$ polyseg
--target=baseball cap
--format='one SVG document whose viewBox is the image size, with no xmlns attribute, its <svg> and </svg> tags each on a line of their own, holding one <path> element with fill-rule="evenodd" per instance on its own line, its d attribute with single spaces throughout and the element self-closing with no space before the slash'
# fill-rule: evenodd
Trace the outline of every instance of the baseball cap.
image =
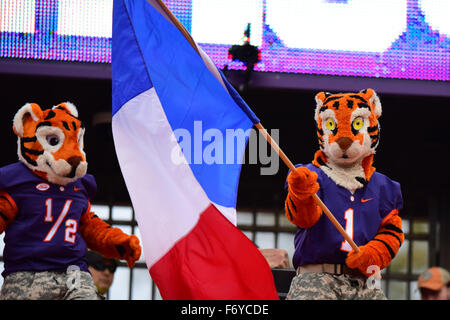
<svg viewBox="0 0 450 320">
<path fill-rule="evenodd" d="M 96 269 L 102 271 L 106 269 L 107 268 L 109 269 L 111 273 L 114 273 L 118 265 L 118 261 L 115 259 L 111 258 L 107 258 L 96 252 L 87 249 L 86 256 L 88 263 L 88 265 L 91 266 Z"/>
<path fill-rule="evenodd" d="M 423 288 L 432 290 L 436 291 L 441 289 L 441 288 L 449 283 L 450 279 L 450 275 L 448 271 L 442 268 L 438 267 L 431 267 L 425 271 L 419 276 L 418 283 L 418 289 Z"/>
</svg>

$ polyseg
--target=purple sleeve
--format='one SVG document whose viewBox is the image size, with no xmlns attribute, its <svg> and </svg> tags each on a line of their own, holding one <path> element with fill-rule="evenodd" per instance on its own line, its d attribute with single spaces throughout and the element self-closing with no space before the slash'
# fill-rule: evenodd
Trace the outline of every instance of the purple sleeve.
<svg viewBox="0 0 450 320">
<path fill-rule="evenodd" d="M 5 188 L 3 182 L 3 168 L 0 168 L 0 190 L 3 190 Z"/>
<path fill-rule="evenodd" d="M 90 174 L 86 174 L 85 176 L 80 179 L 82 179 L 82 183 L 87 193 L 87 195 L 90 200 L 94 198 L 97 190 L 97 185 L 94 176 Z"/>
<path fill-rule="evenodd" d="M 381 218 L 386 217 L 392 210 L 396 209 L 400 211 L 403 207 L 403 200 L 402 195 L 401 188 L 399 183 L 386 178 L 385 182 L 381 189 L 381 193 L 382 197 L 381 196 L 380 210 Z"/>
</svg>

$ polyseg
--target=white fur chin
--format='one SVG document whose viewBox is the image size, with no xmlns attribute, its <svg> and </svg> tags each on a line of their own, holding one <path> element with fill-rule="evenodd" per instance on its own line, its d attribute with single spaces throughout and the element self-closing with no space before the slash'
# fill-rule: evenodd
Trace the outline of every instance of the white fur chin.
<svg viewBox="0 0 450 320">
<path fill-rule="evenodd" d="M 64 186 L 84 176 L 84 174 L 80 176 L 75 175 L 75 177 L 73 178 L 62 177 L 55 174 L 51 172 L 47 172 L 47 180 L 52 183 L 59 185 L 63 185 Z M 78 173 L 78 168 L 77 171 Z"/>
<path fill-rule="evenodd" d="M 61 160 L 50 162 L 51 168 L 46 164 L 44 159 L 44 165 L 40 165 L 40 168 L 43 168 L 45 170 L 40 170 L 47 173 L 47 180 L 55 184 L 62 185 L 66 185 L 80 178 L 86 174 L 87 170 L 87 162 L 81 162 L 78 166 L 75 172 L 75 177 L 71 178 L 65 176 L 70 173 L 71 167 L 65 160 L 59 159 Z"/>
<path fill-rule="evenodd" d="M 364 185 L 360 182 L 354 178 L 359 177 L 365 178 L 365 174 L 363 169 L 361 163 L 357 163 L 352 166 L 346 167 L 345 169 L 340 166 L 336 165 L 332 163 L 327 163 L 327 166 L 321 166 L 322 171 L 331 179 L 338 185 L 343 187 L 350 191 L 352 194 L 358 189 L 363 187 Z"/>
<path fill-rule="evenodd" d="M 356 189 L 362 188 L 364 185 L 355 178 L 366 178 L 364 170 L 362 166 L 362 160 L 374 152 L 367 143 L 362 145 L 355 140 L 352 145 L 345 152 L 348 158 L 342 158 L 344 153 L 340 148 L 337 143 L 330 143 L 324 152 L 328 159 L 327 166 L 321 166 L 321 168 L 329 178 L 333 180 L 336 184 L 345 188 L 352 193 L 354 193 Z M 365 139 L 365 141 L 370 141 L 369 139 Z"/>
</svg>

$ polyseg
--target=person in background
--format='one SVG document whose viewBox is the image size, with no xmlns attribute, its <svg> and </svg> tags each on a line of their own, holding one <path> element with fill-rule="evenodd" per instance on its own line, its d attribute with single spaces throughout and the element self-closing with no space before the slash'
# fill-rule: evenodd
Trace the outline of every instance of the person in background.
<svg viewBox="0 0 450 320">
<path fill-rule="evenodd" d="M 289 259 L 287 251 L 283 249 L 259 249 L 261 253 L 265 258 L 271 268 L 289 268 Z"/>
<path fill-rule="evenodd" d="M 420 291 L 422 300 L 450 300 L 450 275 L 448 271 L 440 267 L 431 267 L 425 271 L 419 276 L 418 281 L 418 287 Z"/>
<path fill-rule="evenodd" d="M 106 258 L 94 251 L 88 250 L 86 254 L 87 259 L 88 263 L 88 268 L 92 276 L 94 283 L 97 288 L 98 292 L 103 296 L 108 290 L 111 286 L 113 282 L 114 278 L 114 274 L 116 270 L 118 263 L 116 259 Z"/>
</svg>

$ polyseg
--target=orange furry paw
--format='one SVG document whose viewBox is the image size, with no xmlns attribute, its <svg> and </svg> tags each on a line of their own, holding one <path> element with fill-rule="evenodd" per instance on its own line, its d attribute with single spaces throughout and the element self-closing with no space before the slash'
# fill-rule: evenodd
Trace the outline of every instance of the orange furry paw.
<svg viewBox="0 0 450 320">
<path fill-rule="evenodd" d="M 285 202 L 285 211 L 287 219 L 292 223 L 302 228 L 310 228 L 318 221 L 321 216 L 322 211 L 315 201 L 312 197 L 319 189 L 319 185 L 317 181 L 318 176 L 316 172 L 311 171 L 305 167 L 298 167 L 295 171 L 290 173 L 287 178 L 289 192 Z"/>
<path fill-rule="evenodd" d="M 371 276 L 374 272 L 368 267 L 373 266 L 378 266 L 381 271 L 382 267 L 378 257 L 378 253 L 375 248 L 370 247 L 372 246 L 365 245 L 365 246 L 359 246 L 360 252 L 357 253 L 353 250 L 349 253 L 346 259 L 346 264 L 349 268 L 354 269 L 358 269 L 362 273 L 367 276 Z"/>
<path fill-rule="evenodd" d="M 139 239 L 134 235 L 132 235 L 124 239 L 124 241 L 118 242 L 115 246 L 121 258 L 122 259 L 126 260 L 128 265 L 130 268 L 134 266 L 136 261 L 138 260 L 141 254 L 141 247 L 139 241 Z"/>
<path fill-rule="evenodd" d="M 317 181 L 318 176 L 316 172 L 312 171 L 305 167 L 298 167 L 295 171 L 290 173 L 287 178 L 289 192 L 293 194 L 297 199 L 303 200 L 308 198 L 316 193 L 319 189 L 319 185 Z"/>
</svg>

